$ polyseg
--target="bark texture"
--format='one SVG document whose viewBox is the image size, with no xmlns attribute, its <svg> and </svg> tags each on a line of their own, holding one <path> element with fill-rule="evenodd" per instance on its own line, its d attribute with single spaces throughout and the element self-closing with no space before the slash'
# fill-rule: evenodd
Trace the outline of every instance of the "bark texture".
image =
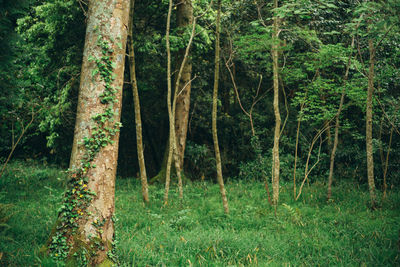
<svg viewBox="0 0 400 267">
<path fill-rule="evenodd" d="M 134 4 L 134 0 L 131 0 L 131 9 L 129 23 L 129 43 L 128 47 L 129 51 L 129 61 L 130 71 L 131 83 L 133 94 L 134 106 L 135 116 L 136 130 L 137 152 L 140 171 L 140 176 L 142 187 L 142 196 L 145 203 L 149 203 L 147 177 L 144 156 L 142 136 L 142 127 L 140 107 L 140 102 L 137 83 L 136 77 L 135 66 L 134 44 L 133 41 L 133 26 Z"/>
<path fill-rule="evenodd" d="M 92 75 L 97 66 L 91 57 L 98 58 L 102 56 L 101 48 L 98 44 L 98 38 L 102 38 L 108 42 L 113 50 L 110 57 L 114 67 L 113 72 L 115 78 L 110 85 L 116 90 L 115 97 L 115 102 L 112 107 L 114 114 L 111 119 L 115 122 L 120 122 L 125 54 L 125 50 L 129 12 L 129 0 L 101 0 L 97 1 L 90 1 L 89 6 L 87 26 L 78 103 L 73 145 L 70 164 L 71 169 L 80 168 L 86 152 L 86 148 L 82 142 L 83 138 L 92 136 L 94 124 L 93 116 L 106 112 L 107 106 L 100 103 L 100 97 L 104 91 L 105 84 L 98 75 Z M 87 215 L 79 220 L 77 232 L 81 237 L 80 242 L 89 244 L 91 237 L 97 237 L 104 244 L 111 244 L 114 234 L 114 225 L 112 218 L 115 209 L 114 205 L 115 179 L 117 163 L 119 131 L 113 136 L 113 143 L 101 148 L 92 162 L 94 167 L 88 169 L 86 175 L 88 179 L 87 186 L 95 194 L 87 210 Z M 91 265 L 97 265 L 102 263 L 108 258 L 107 253 L 112 247 L 106 246 L 104 250 L 98 250 L 96 255 L 92 260 Z M 94 226 L 101 221 L 102 226 Z M 74 239 L 67 237 L 68 242 Z M 78 244 L 71 244 L 72 248 Z"/>
<path fill-rule="evenodd" d="M 278 74 L 279 70 L 278 61 L 278 57 L 279 37 L 278 39 L 279 31 L 279 19 L 275 14 L 274 19 L 274 24 L 272 52 L 271 50 L 273 61 L 273 80 L 274 94 L 273 105 L 275 117 L 275 126 L 274 137 L 273 156 L 272 182 L 273 190 L 273 204 L 277 205 L 279 198 L 279 179 L 280 169 L 279 148 L 280 132 L 281 118 L 279 110 L 279 83 Z M 274 8 L 278 8 L 278 1 L 274 0 Z"/>
<path fill-rule="evenodd" d="M 374 90 L 374 75 L 375 55 L 375 51 L 374 44 L 371 38 L 369 41 L 369 51 L 370 57 L 369 62 L 368 85 L 367 99 L 366 108 L 366 143 L 367 165 L 367 174 L 369 187 L 371 207 L 375 209 L 376 203 L 375 187 L 374 174 L 373 149 L 372 138 L 372 111 L 373 113 L 372 101 Z"/>
<path fill-rule="evenodd" d="M 214 145 L 216 161 L 217 174 L 217 178 L 219 185 L 224 209 L 225 213 L 229 213 L 229 208 L 222 174 L 222 170 L 221 159 L 218 141 L 217 126 L 217 110 L 218 88 L 219 76 L 220 54 L 220 28 L 221 6 L 221 0 L 218 0 L 218 6 L 216 26 L 216 36 L 215 57 L 215 61 L 214 84 L 213 98 L 212 119 L 212 129 Z"/>
<path fill-rule="evenodd" d="M 188 125 L 190 104 L 191 82 L 192 63 L 189 54 L 185 64 L 184 64 L 178 87 L 174 89 L 177 91 L 175 118 L 175 130 L 177 153 L 179 160 L 179 164 L 183 169 L 184 157 L 184 153 L 185 149 Z M 193 8 L 191 0 L 178 1 L 177 6 L 177 27 L 183 29 L 179 32 L 183 35 L 183 31 L 190 25 L 193 24 Z M 186 48 L 183 48 L 178 51 L 178 55 L 176 65 L 176 69 L 178 72 L 184 60 Z"/>
</svg>

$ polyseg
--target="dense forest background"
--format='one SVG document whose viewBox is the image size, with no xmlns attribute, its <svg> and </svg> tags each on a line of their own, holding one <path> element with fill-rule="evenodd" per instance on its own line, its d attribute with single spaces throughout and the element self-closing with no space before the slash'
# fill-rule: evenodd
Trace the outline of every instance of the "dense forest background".
<svg viewBox="0 0 400 267">
<path fill-rule="evenodd" d="M 399 264 L 400 233 L 398 229 L 400 170 L 400 0 L 368 1 L 304 0 L 266 1 L 254 0 L 112 1 L 112 5 L 84 0 L 0 0 L 0 265 L 28 265 L 53 266 L 72 259 L 84 266 L 101 264 L 106 258 L 110 264 L 189 266 L 213 263 L 217 266 L 270 264 L 283 265 L 395 265 Z M 113 83 L 123 83 L 122 93 L 121 130 L 118 121 L 119 87 Z M 83 90 L 100 108 L 80 104 Z M 114 62 L 124 50 L 127 45 L 125 66 Z M 130 21 L 116 30 L 107 21 Z M 96 164 L 103 161 L 108 173 L 99 173 Z M 134 5 L 134 9 L 113 13 L 120 6 Z M 111 27 L 123 43 L 118 43 L 108 31 Z M 87 124 L 89 136 L 79 124 L 79 118 Z M 174 188 L 168 200 L 169 174 Z M 117 249 L 117 232 L 121 232 L 122 245 Z M 101 13 L 103 7 L 107 16 L 91 15 L 95 11 Z M 88 32 L 97 35 L 97 43 L 89 38 Z M 222 197 L 224 214 L 219 203 L 218 189 Z M 86 51 L 101 54 L 98 58 L 87 55 Z M 123 222 L 117 224 L 114 209 Z M 118 68 L 124 80 L 115 77 Z M 117 184 L 114 170 L 117 163 Z"/>
<path fill-rule="evenodd" d="M 352 57 L 341 120 L 335 170 L 336 182 L 345 179 L 356 179 L 361 183 L 366 183 L 365 114 L 369 55 L 368 40 L 372 38 L 376 45 L 375 90 L 373 101 L 373 132 L 374 164 L 377 186 L 381 189 L 385 170 L 389 186 L 398 184 L 400 156 L 399 137 L 400 36 L 398 32 L 399 1 L 369 2 L 333 1 L 285 1 L 278 11 L 282 19 L 280 59 L 280 102 L 283 125 L 280 142 L 281 174 L 283 180 L 292 181 L 298 122 L 301 121 L 298 140 L 297 172 L 304 175 L 307 160 L 310 166 L 319 161 L 308 177 L 312 181 L 326 179 L 329 171 L 329 157 L 333 140 L 335 117 L 339 105 L 348 56 Z M 1 44 L 0 79 L 1 93 L 0 106 L 1 120 L 0 155 L 3 163 L 22 132 L 26 129 L 12 157 L 39 160 L 68 167 L 72 142 L 85 30 L 85 1 L 3 1 L 1 7 Z M 272 81 L 271 32 L 272 2 L 222 1 L 221 65 L 218 124 L 224 174 L 233 179 L 260 178 L 261 170 L 270 174 L 274 124 Z M 166 62 L 164 30 L 168 6 L 166 1 L 138 1 L 135 6 L 134 33 L 138 87 L 140 92 L 146 165 L 149 177 L 156 175 L 161 167 L 168 136 L 168 118 L 166 110 Z M 211 128 L 211 107 L 213 72 L 215 11 L 211 9 L 198 22 L 192 50 L 193 76 L 188 134 L 184 170 L 189 179 L 213 179 L 214 168 Z M 124 91 L 118 173 L 121 177 L 135 176 L 139 171 L 137 160 L 132 90 L 127 82 Z M 190 29 L 180 35 L 172 18 L 171 46 L 173 52 L 185 47 L 190 35 Z M 194 14 L 200 14 L 207 9 L 209 1 L 194 1 Z M 256 139 L 252 136 L 251 123 L 241 107 L 249 112 L 251 108 Z M 258 164 L 256 153 L 262 154 L 264 164 Z M 354 49 L 350 46 L 353 35 L 356 39 Z M 234 90 L 231 77 L 235 81 L 238 94 Z"/>
</svg>

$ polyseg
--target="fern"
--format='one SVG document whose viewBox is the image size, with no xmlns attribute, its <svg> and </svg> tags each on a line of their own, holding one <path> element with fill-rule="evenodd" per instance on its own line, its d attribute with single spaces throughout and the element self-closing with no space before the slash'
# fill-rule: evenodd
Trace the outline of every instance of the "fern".
<svg viewBox="0 0 400 267">
<path fill-rule="evenodd" d="M 300 226 L 305 226 L 305 225 L 302 220 L 300 212 L 298 209 L 295 209 L 290 206 L 286 204 L 282 204 L 282 205 L 290 215 L 292 222 L 293 223 Z"/>
</svg>

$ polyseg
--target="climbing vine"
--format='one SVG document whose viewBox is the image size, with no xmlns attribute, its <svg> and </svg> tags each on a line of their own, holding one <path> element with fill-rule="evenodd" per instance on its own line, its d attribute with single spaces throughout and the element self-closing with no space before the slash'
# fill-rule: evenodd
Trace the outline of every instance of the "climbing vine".
<svg viewBox="0 0 400 267">
<path fill-rule="evenodd" d="M 95 63 L 96 67 L 92 72 L 92 77 L 95 78 L 98 74 L 101 81 L 104 85 L 104 91 L 99 96 L 101 104 L 106 105 L 103 113 L 96 114 L 91 118 L 94 123 L 91 129 L 89 136 L 84 137 L 80 144 L 84 146 L 85 152 L 81 160 L 80 166 L 69 171 L 70 177 L 68 188 L 63 197 L 63 204 L 59 210 L 59 215 L 55 231 L 51 238 L 49 246 L 50 255 L 55 262 L 64 263 L 70 254 L 74 257 L 77 264 L 81 266 L 87 266 L 89 258 L 95 255 L 97 250 L 105 250 L 105 245 L 101 238 L 102 231 L 101 227 L 105 224 L 105 219 L 96 218 L 91 224 L 96 228 L 97 236 L 89 236 L 90 242 L 89 247 L 83 246 L 76 248 L 70 247 L 67 237 L 71 235 L 80 238 L 80 233 L 77 233 L 79 220 L 92 215 L 87 209 L 96 194 L 88 188 L 88 171 L 92 168 L 96 167 L 93 161 L 101 149 L 114 142 L 113 138 L 118 132 L 122 124 L 112 119 L 117 115 L 114 109 L 114 103 L 118 102 L 115 96 L 118 88 L 114 88 L 112 84 L 115 79 L 114 71 L 115 65 L 111 60 L 114 51 L 107 40 L 98 34 L 97 44 L 101 50 L 101 54 L 99 57 L 89 56 L 88 60 Z M 110 259 L 114 262 L 118 261 L 115 252 L 115 248 L 116 242 L 114 233 L 114 241 L 111 243 L 112 247 L 107 254 Z M 116 221 L 114 215 L 112 221 Z M 75 243 L 80 240 L 74 240 Z"/>
</svg>

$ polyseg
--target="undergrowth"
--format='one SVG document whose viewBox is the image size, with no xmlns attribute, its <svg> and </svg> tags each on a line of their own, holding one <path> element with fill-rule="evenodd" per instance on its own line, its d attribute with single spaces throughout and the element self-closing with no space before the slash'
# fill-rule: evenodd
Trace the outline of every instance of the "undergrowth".
<svg viewBox="0 0 400 267">
<path fill-rule="evenodd" d="M 117 251 L 123 266 L 271 266 L 325 266 L 329 265 L 350 266 L 400 266 L 400 259 L 398 241 L 400 214 L 400 191 L 395 188 L 390 191 L 387 199 L 378 210 L 372 211 L 367 208 L 369 197 L 367 189 L 351 182 L 344 182 L 333 188 L 333 201 L 326 203 L 325 195 L 326 187 L 324 183 L 316 183 L 304 188 L 303 195 L 297 202 L 293 201 L 291 184 L 282 184 L 280 203 L 275 214 L 274 209 L 269 206 L 263 184 L 259 182 L 229 181 L 226 186 L 231 212 L 228 216 L 224 214 L 217 185 L 209 182 L 188 184 L 184 189 L 185 194 L 183 202 L 178 201 L 178 193 L 172 190 L 168 208 L 162 206 L 163 185 L 151 185 L 149 189 L 150 197 L 150 206 L 143 206 L 139 180 L 133 179 L 117 180 L 116 199 L 116 209 L 119 220 L 116 225 L 118 232 L 119 242 Z M 0 266 L 47 266 L 39 256 L 39 247 L 45 243 L 56 220 L 57 210 L 62 198 L 67 178 L 65 173 L 59 169 L 22 162 L 15 162 L 10 165 L 0 181 L 0 222 Z"/>
</svg>

